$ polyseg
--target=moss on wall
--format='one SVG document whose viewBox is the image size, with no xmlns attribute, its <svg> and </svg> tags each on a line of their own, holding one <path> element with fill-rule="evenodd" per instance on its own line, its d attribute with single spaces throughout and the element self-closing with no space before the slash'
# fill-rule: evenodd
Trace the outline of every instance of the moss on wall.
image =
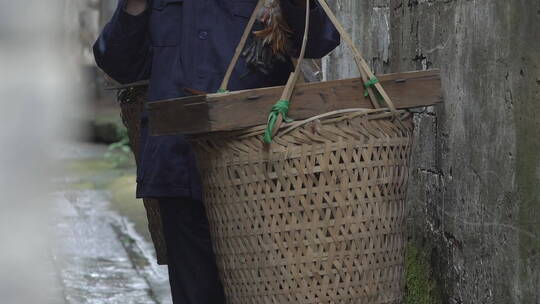
<svg viewBox="0 0 540 304">
<path fill-rule="evenodd" d="M 420 249 L 409 243 L 406 249 L 406 258 L 405 262 L 406 282 L 405 281 L 406 288 L 404 304 L 437 304 L 442 303 L 439 289 L 435 280 L 433 279 L 432 270 L 426 253 Z"/>
</svg>

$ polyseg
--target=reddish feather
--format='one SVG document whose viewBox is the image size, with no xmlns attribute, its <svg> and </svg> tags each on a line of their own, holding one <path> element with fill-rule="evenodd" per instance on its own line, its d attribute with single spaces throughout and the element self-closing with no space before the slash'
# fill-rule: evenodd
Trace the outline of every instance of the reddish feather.
<svg viewBox="0 0 540 304">
<path fill-rule="evenodd" d="M 265 44 L 270 46 L 274 54 L 286 55 L 288 52 L 288 41 L 292 32 L 282 15 L 280 5 L 278 0 L 267 0 L 259 16 L 259 20 L 267 26 L 262 30 L 253 32 L 255 36 L 263 40 Z"/>
</svg>

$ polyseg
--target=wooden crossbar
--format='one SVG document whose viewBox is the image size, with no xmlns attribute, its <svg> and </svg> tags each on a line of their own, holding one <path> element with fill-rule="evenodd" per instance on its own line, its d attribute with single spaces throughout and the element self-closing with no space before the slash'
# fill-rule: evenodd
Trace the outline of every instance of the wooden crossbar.
<svg viewBox="0 0 540 304">
<path fill-rule="evenodd" d="M 216 94 L 203 95 L 152 102 L 148 103 L 151 135 L 196 134 L 221 131 L 229 131 L 266 124 L 269 111 L 282 94 L 283 86 Z M 332 111 L 351 108 L 374 108 L 369 99 L 364 96 L 365 90 L 361 78 L 348 79 L 316 83 L 299 84 L 294 92 L 292 105 L 290 109 L 289 116 L 294 119 L 304 119 Z M 423 71 L 388 74 L 377 77 L 394 103 L 397 109 L 403 109 L 433 105 L 442 101 L 440 74 L 438 70 Z"/>
</svg>

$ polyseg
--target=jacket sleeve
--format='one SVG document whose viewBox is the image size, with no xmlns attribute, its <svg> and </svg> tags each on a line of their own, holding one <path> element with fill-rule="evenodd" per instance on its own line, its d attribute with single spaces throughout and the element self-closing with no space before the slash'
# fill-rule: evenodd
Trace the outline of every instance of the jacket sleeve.
<svg viewBox="0 0 540 304">
<path fill-rule="evenodd" d="M 120 83 L 125 84 L 149 78 L 151 63 L 151 46 L 148 28 L 149 17 L 151 9 L 147 7 L 146 11 L 136 16 L 131 15 L 124 11 L 126 0 L 120 0 L 117 8 L 113 16 L 110 21 L 105 27 L 95 43 L 93 49 L 96 62 L 101 69 L 112 78 Z"/>
<path fill-rule="evenodd" d="M 311 1 L 311 7 L 310 24 L 306 54 L 306 58 L 322 58 L 336 48 L 340 43 L 340 39 L 339 34 L 322 8 L 315 1 Z M 305 8 L 300 7 L 292 3 L 292 0 L 280 0 L 282 12 L 284 18 L 293 31 L 292 37 L 293 41 L 293 46 L 298 54 L 302 44 L 305 25 Z"/>
</svg>

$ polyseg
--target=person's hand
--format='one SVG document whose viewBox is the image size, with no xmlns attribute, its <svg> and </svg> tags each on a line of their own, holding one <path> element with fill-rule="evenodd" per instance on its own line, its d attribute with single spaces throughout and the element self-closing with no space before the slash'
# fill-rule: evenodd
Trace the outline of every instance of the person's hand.
<svg viewBox="0 0 540 304">
<path fill-rule="evenodd" d="M 135 16 L 140 14 L 146 10 L 147 4 L 147 0 L 127 0 L 127 4 L 126 5 L 125 10 L 128 14 L 133 15 Z"/>
</svg>

